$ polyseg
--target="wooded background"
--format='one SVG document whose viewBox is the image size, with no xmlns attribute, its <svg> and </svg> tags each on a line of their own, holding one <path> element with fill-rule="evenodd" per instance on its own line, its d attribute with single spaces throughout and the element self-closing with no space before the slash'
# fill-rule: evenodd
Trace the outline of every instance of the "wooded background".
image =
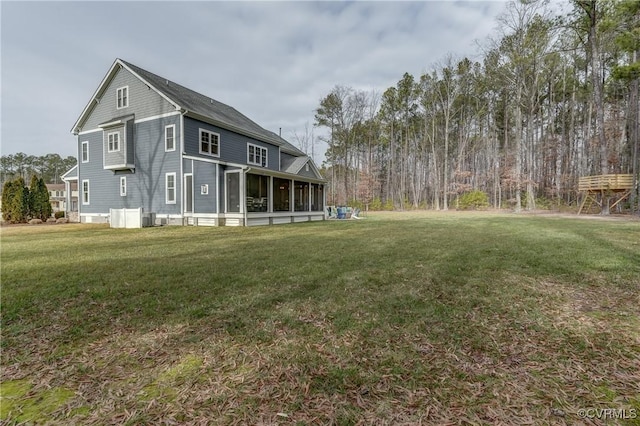
<svg viewBox="0 0 640 426">
<path fill-rule="evenodd" d="M 492 206 L 531 209 L 552 204 L 575 206 L 578 200 L 577 183 L 580 176 L 627 173 L 638 175 L 638 84 L 640 73 L 640 2 L 636 0 L 606 1 L 572 1 L 570 12 L 560 15 L 542 1 L 512 2 L 498 21 L 499 34 L 479 49 L 479 61 L 448 55 L 429 72 L 416 77 L 406 72 L 394 87 L 390 87 L 381 94 L 337 86 L 321 100 L 315 115 L 315 126 L 326 129 L 328 148 L 322 170 L 329 181 L 328 203 L 399 209 L 418 208 L 448 209 L 460 194 L 474 189 L 486 192 Z M 315 143 L 307 128 L 305 134 L 296 138 L 301 148 L 309 153 Z M 637 205 L 637 189 L 625 208 Z"/>
</svg>

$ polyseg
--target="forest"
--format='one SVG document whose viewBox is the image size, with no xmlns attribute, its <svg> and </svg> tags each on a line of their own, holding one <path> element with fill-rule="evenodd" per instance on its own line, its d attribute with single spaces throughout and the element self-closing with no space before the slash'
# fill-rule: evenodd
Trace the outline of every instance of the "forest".
<svg viewBox="0 0 640 426">
<path fill-rule="evenodd" d="M 496 37 L 479 43 L 477 60 L 456 57 L 452 52 L 422 75 L 403 74 L 395 86 L 381 92 L 356 90 L 350 87 L 336 86 L 320 101 L 315 113 L 315 126 L 327 132 L 324 139 L 328 145 L 323 171 L 329 182 L 327 196 L 329 204 L 349 204 L 372 208 L 406 209 L 419 208 L 446 210 L 453 207 L 462 194 L 481 191 L 492 208 L 530 209 L 577 205 L 580 195 L 577 190 L 579 176 L 633 173 L 635 189 L 623 207 L 638 211 L 639 133 L 638 83 L 640 76 L 640 2 L 633 0 L 574 0 L 566 5 L 571 9 L 560 14 L 546 1 L 511 2 L 498 21 Z M 304 150 L 314 146 L 307 135 L 295 138 Z"/>
<path fill-rule="evenodd" d="M 5 182 L 20 178 L 27 182 L 34 176 L 41 177 L 46 184 L 57 184 L 63 182 L 61 176 L 77 164 L 77 160 L 73 155 L 63 158 L 58 154 L 48 154 L 41 156 L 33 156 L 20 152 L 15 154 L 2 155 L 0 158 L 0 187 L 3 187 Z"/>
</svg>

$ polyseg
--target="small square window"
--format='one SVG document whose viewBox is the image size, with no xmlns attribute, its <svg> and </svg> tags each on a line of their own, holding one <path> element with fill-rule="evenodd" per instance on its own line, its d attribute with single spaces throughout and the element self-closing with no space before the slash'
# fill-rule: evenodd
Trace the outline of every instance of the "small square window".
<svg viewBox="0 0 640 426">
<path fill-rule="evenodd" d="M 267 148 L 266 148 L 251 144 L 248 144 L 247 159 L 247 163 L 250 164 L 259 166 L 263 167 L 267 167 Z"/>
<path fill-rule="evenodd" d="M 119 133 L 115 132 L 117 133 L 109 133 L 107 137 L 108 137 L 108 152 L 115 152 L 120 150 L 119 141 Z"/>
<path fill-rule="evenodd" d="M 219 141 L 220 137 L 219 134 L 200 129 L 200 153 L 211 156 L 219 157 Z"/>
</svg>

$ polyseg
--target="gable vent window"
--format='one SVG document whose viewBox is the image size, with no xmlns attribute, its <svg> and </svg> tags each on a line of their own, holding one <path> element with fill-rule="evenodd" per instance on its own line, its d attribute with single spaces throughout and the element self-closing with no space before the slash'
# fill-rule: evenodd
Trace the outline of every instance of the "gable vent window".
<svg viewBox="0 0 640 426">
<path fill-rule="evenodd" d="M 115 152 L 120 150 L 119 137 L 119 133 L 109 133 L 108 136 L 108 152 Z"/>
<path fill-rule="evenodd" d="M 248 154 L 247 163 L 249 164 L 256 165 L 262 167 L 267 167 L 267 150 L 266 148 L 251 144 L 248 144 Z"/>
<path fill-rule="evenodd" d="M 200 147 L 199 152 L 202 154 L 212 156 L 219 157 L 219 142 L 220 136 L 219 134 L 200 129 Z"/>
<path fill-rule="evenodd" d="M 117 89 L 117 109 L 125 108 L 129 106 L 128 86 L 126 86 Z"/>
</svg>

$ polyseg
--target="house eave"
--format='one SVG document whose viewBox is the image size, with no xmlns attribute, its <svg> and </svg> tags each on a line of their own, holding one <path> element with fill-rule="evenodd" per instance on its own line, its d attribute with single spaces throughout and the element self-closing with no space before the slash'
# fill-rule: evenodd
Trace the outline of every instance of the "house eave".
<svg viewBox="0 0 640 426">
<path fill-rule="evenodd" d="M 326 184 L 327 180 L 323 179 L 313 178 L 279 171 L 275 171 L 270 169 L 254 167 L 250 167 L 245 170 L 245 173 L 249 173 L 261 175 L 266 176 L 270 176 L 301 181 L 305 181 L 313 183 L 317 183 Z"/>
</svg>

